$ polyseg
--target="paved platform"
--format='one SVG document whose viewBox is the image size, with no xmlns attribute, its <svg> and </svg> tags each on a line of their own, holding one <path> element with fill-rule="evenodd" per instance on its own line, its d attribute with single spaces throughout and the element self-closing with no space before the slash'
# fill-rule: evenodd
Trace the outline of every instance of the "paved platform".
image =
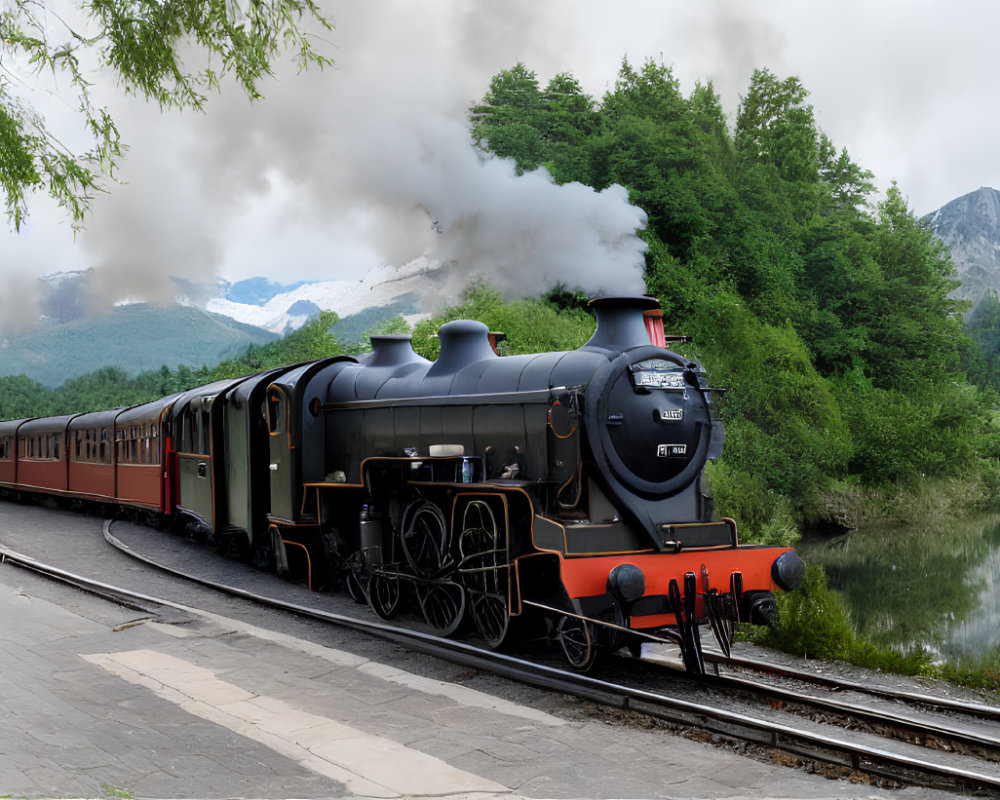
<svg viewBox="0 0 1000 800">
<path fill-rule="evenodd" d="M 428 678 L 391 665 L 391 649 L 379 660 L 205 612 L 179 611 L 159 622 L 5 563 L 0 574 L 0 797 L 256 798 L 425 797 L 472 798 L 888 798 L 951 797 L 946 793 L 912 789 L 889 791 L 808 774 L 658 730 L 611 724 L 607 718 L 550 713 L 452 682 Z"/>
</svg>

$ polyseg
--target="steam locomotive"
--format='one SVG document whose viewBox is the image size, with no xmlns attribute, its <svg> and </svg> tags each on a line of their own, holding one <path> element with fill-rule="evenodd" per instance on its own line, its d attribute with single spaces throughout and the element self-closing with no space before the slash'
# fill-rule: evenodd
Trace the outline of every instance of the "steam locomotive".
<svg viewBox="0 0 1000 800">
<path fill-rule="evenodd" d="M 9 494 L 40 494 L 113 506 L 207 534 L 226 550 L 306 581 L 311 588 L 342 587 L 384 620 L 406 611 L 443 636 L 467 623 L 493 649 L 526 630 L 545 630 L 576 668 L 587 669 L 599 651 L 666 639 L 678 644 L 689 672 L 702 672 L 701 629 L 707 627 L 728 655 L 736 621 L 774 622 L 774 590 L 791 590 L 801 581 L 805 565 L 791 548 L 740 546 L 734 521 L 715 519 L 703 467 L 722 452 L 723 429 L 712 413 L 712 393 L 700 366 L 668 349 L 657 300 L 647 297 L 605 297 L 592 301 L 598 324 L 592 339 L 575 351 L 499 357 L 484 324 L 466 320 L 447 323 L 439 330 L 440 354 L 433 363 L 415 354 L 407 337 L 373 336 L 371 352 L 360 357 L 338 356 L 215 383 L 132 408 L 0 423 L 0 488 Z"/>
</svg>

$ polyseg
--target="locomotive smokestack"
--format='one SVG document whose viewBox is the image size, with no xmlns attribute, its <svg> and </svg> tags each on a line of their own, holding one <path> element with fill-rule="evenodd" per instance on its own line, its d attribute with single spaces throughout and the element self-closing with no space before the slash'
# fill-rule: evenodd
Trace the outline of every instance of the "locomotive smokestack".
<svg viewBox="0 0 1000 800">
<path fill-rule="evenodd" d="M 652 343 L 644 318 L 644 312 L 648 310 L 660 310 L 660 305 L 656 299 L 648 296 L 597 297 L 589 303 L 597 315 L 597 327 L 592 337 L 584 346 L 586 348 L 618 351 Z"/>
</svg>

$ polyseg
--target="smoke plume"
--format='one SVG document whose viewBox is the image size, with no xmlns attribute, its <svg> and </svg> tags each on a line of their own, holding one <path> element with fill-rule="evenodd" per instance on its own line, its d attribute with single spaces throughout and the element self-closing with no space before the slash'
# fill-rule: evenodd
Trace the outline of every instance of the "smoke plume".
<svg viewBox="0 0 1000 800">
<path fill-rule="evenodd" d="M 557 62 L 552 44 L 530 35 L 547 27 L 535 3 L 414 4 L 405 2 L 331 3 L 325 9 L 336 29 L 316 45 L 336 60 L 334 68 L 297 74 L 287 65 L 279 65 L 275 80 L 264 86 L 266 101 L 252 104 L 231 87 L 211 99 L 206 114 L 152 114 L 143 103 L 114 101 L 123 136 L 134 144 L 121 175 L 127 182 L 100 199 L 80 240 L 98 273 L 100 293 L 111 300 L 125 296 L 163 302 L 172 299 L 171 276 L 210 283 L 219 272 L 242 277 L 265 272 L 293 279 L 358 278 L 377 264 L 401 264 L 424 254 L 447 265 L 455 287 L 480 274 L 511 295 L 538 294 L 559 281 L 593 294 L 643 292 L 643 242 L 635 235 L 645 224 L 645 213 L 629 204 L 620 186 L 597 192 L 580 185 L 556 186 L 543 170 L 518 177 L 509 162 L 485 157 L 473 148 L 468 127 L 468 107 L 482 97 L 491 75 L 518 62 Z"/>
</svg>

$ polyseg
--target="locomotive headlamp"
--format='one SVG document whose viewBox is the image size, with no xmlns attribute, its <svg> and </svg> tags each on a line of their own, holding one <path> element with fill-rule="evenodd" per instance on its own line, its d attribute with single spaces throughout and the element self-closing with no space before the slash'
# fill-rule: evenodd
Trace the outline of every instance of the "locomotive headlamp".
<svg viewBox="0 0 1000 800">
<path fill-rule="evenodd" d="M 645 576 L 640 568 L 630 563 L 623 563 L 613 568 L 609 574 L 607 582 L 606 591 L 625 605 L 630 605 L 642 597 L 645 591 Z"/>
<path fill-rule="evenodd" d="M 784 553 L 776 559 L 772 565 L 771 576 L 777 586 L 785 591 L 792 591 L 800 585 L 804 577 L 805 571 L 805 565 L 803 561 L 795 551 L 791 550 Z"/>
</svg>

